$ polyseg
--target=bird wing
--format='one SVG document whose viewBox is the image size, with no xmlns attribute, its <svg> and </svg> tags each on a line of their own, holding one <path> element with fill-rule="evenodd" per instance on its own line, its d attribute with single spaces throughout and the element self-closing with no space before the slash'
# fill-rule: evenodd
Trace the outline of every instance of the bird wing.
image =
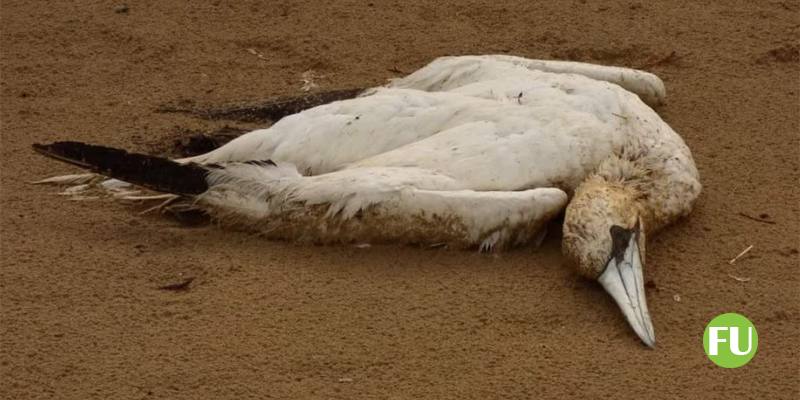
<svg viewBox="0 0 800 400">
<path fill-rule="evenodd" d="M 509 78 L 521 81 L 532 80 L 545 80 L 567 75 L 579 76 L 587 79 L 611 83 L 638 95 L 648 105 L 660 105 L 667 94 L 663 83 L 655 74 L 628 68 L 576 62 L 548 60 L 538 60 L 506 55 L 481 55 L 470 56 L 440 57 L 406 77 L 395 79 L 387 86 L 431 91 L 448 91 L 475 83 Z"/>
<path fill-rule="evenodd" d="M 607 76 L 612 71 L 635 74 L 639 71 L 577 63 L 546 62 L 506 56 L 442 57 L 407 77 L 392 82 L 388 88 L 375 88 L 359 97 L 315 107 L 284 118 L 269 128 L 249 133 L 210 153 L 184 160 L 200 163 L 212 163 L 268 159 L 295 164 L 304 175 L 324 174 L 370 159 L 369 165 L 420 163 L 428 168 L 448 168 L 468 162 L 485 170 L 498 170 L 490 166 L 507 159 L 508 148 L 519 166 L 503 173 L 506 178 L 526 173 L 527 178 L 498 180 L 497 176 L 469 180 L 478 188 L 509 190 L 560 183 L 570 187 L 613 150 L 619 148 L 623 135 L 638 134 L 633 117 L 625 110 L 640 109 L 629 105 L 637 103 L 651 112 L 634 94 L 613 83 L 573 73 L 556 73 L 539 70 L 583 71 L 590 76 Z M 441 152 L 457 141 L 464 141 L 464 148 L 473 148 L 471 153 L 452 151 L 445 157 Z M 495 133 L 479 133 L 472 128 L 482 122 L 494 127 Z M 376 157 L 382 154 L 406 149 L 393 157 Z M 523 137 L 505 138 L 511 133 L 522 133 Z M 424 161 L 423 155 L 436 155 Z M 444 139 L 433 139 L 445 132 Z"/>
<path fill-rule="evenodd" d="M 266 180 L 248 178 L 259 174 L 245 171 L 251 169 L 276 168 L 268 165 L 253 166 L 237 164 L 237 169 L 223 169 L 212 171 L 208 176 L 209 190 L 198 197 L 196 203 L 222 223 L 262 232 L 268 237 L 315 242 L 380 242 L 433 244 L 442 243 L 457 247 L 479 247 L 484 251 L 532 242 L 546 224 L 565 207 L 567 194 L 556 188 L 542 188 L 520 191 L 475 191 L 466 189 L 457 181 L 436 171 L 406 167 L 368 167 L 347 169 L 319 175 Z"/>
<path fill-rule="evenodd" d="M 294 167 L 269 161 L 200 165 L 192 163 L 182 164 L 163 158 L 77 142 L 58 142 L 48 145 L 34 145 L 37 151 L 47 156 L 158 191 L 176 194 L 193 199 L 194 206 L 207 212 L 223 224 L 261 233 L 268 237 L 319 242 L 371 242 L 444 243 L 459 247 L 477 247 L 487 250 L 530 242 L 550 219 L 559 213 L 566 204 L 567 195 L 557 188 L 544 188 L 521 191 L 475 191 L 466 189 L 457 180 L 435 171 L 408 167 L 369 167 L 349 169 L 316 176 L 300 176 Z"/>
<path fill-rule="evenodd" d="M 560 150 L 568 150 L 574 137 L 570 132 L 594 130 L 582 143 L 596 139 L 614 142 L 618 141 L 618 135 L 601 138 L 617 131 L 623 119 L 619 117 L 624 101 L 620 96 L 635 96 L 610 84 L 579 77 L 578 82 L 565 75 L 551 81 L 504 79 L 474 83 L 449 92 L 428 92 L 411 89 L 382 88 L 366 96 L 316 107 L 282 119 L 269 128 L 248 133 L 209 153 L 185 160 L 200 163 L 213 163 L 268 159 L 295 164 L 304 175 L 322 174 L 342 169 L 351 164 L 418 142 L 430 144 L 426 139 L 448 132 L 448 139 L 457 141 L 473 136 L 472 128 L 475 124 L 488 123 L 498 128 L 496 135 L 503 137 L 511 133 L 525 132 L 530 145 L 546 148 L 551 140 L 564 142 L 556 147 Z M 531 155 L 539 163 L 545 162 L 551 155 L 526 146 L 519 151 L 532 151 Z M 499 152 L 494 139 L 483 137 L 485 150 Z M 516 98 L 508 100 L 511 93 L 516 93 Z M 424 151 L 412 159 L 419 160 Z M 472 145 L 481 145 L 477 139 Z"/>
<path fill-rule="evenodd" d="M 493 116 L 486 116 L 481 120 L 460 125 L 402 147 L 353 163 L 349 168 L 358 168 L 366 166 L 413 167 L 437 171 L 455 179 L 467 188 L 474 190 L 521 190 L 540 187 L 557 187 L 573 189 L 606 158 L 619 150 L 625 141 L 626 136 L 618 121 L 602 121 L 592 114 L 553 106 L 527 107 L 513 107 L 506 113 L 499 112 Z"/>
<path fill-rule="evenodd" d="M 350 163 L 382 153 L 428 137 L 455 126 L 479 120 L 498 107 L 498 102 L 452 93 L 430 93 L 417 90 L 397 89 L 380 89 L 367 96 L 332 103 L 310 109 L 284 118 L 269 128 L 248 133 L 211 152 L 181 161 L 200 163 L 214 163 L 260 159 L 271 159 L 295 164 L 306 175 L 322 174 L 340 169 Z"/>
</svg>

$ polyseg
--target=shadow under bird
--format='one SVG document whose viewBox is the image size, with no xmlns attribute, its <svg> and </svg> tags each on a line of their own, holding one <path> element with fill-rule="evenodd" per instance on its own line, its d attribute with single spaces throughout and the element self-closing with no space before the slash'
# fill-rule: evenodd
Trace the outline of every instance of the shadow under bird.
<svg viewBox="0 0 800 400">
<path fill-rule="evenodd" d="M 571 62 L 534 60 L 504 55 L 441 57 L 409 75 L 340 100 L 290 113 L 268 128 L 249 132 L 210 152 L 194 157 L 172 160 L 77 142 L 61 142 L 33 147 L 42 154 L 86 168 L 97 174 L 50 178 L 41 182 L 65 183 L 102 177 L 116 178 L 72 188 L 74 194 L 90 186 L 112 192 L 131 184 L 165 193 L 168 198 L 186 199 L 222 224 L 256 232 L 268 237 L 311 242 L 361 242 L 440 243 L 489 251 L 538 241 L 547 222 L 564 211 L 562 252 L 581 275 L 598 281 L 615 300 L 632 328 L 647 346 L 655 346 L 655 335 L 644 293 L 645 238 L 689 213 L 702 188 L 689 148 L 649 105 L 659 105 L 666 95 L 662 81 L 653 74 L 630 69 Z"/>
</svg>

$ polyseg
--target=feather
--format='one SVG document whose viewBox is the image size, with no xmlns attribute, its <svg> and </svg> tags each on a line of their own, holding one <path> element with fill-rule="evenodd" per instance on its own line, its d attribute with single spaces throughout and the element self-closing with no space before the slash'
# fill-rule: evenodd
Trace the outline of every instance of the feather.
<svg viewBox="0 0 800 400">
<path fill-rule="evenodd" d="M 77 142 L 66 141 L 49 144 L 33 144 L 34 150 L 46 156 L 62 161 L 108 176 L 158 191 L 171 193 L 192 195 L 201 193 L 207 190 L 208 186 L 205 180 L 207 169 L 196 164 L 180 164 L 165 158 L 129 152 L 120 149 Z"/>
<path fill-rule="evenodd" d="M 647 199 L 647 226 L 656 229 L 687 213 L 701 189 L 691 154 L 681 138 L 645 103 L 658 104 L 665 95 L 663 84 L 654 74 L 629 69 L 568 62 L 533 60 L 507 56 L 442 57 L 408 76 L 360 93 L 338 93 L 332 102 L 308 108 L 297 102 L 277 102 L 277 109 L 293 111 L 268 128 L 249 132 L 206 154 L 174 161 L 100 146 L 69 142 L 34 146 L 41 153 L 106 175 L 159 191 L 195 197 L 197 203 L 222 222 L 261 232 L 268 236 L 321 241 L 386 240 L 466 243 L 487 249 L 534 240 L 535 234 L 519 226 L 541 226 L 566 205 L 566 198 L 594 173 L 634 184 L 640 198 Z M 512 215 L 525 215 L 534 221 L 517 220 Z M 517 203 L 525 195 L 532 204 Z"/>
</svg>

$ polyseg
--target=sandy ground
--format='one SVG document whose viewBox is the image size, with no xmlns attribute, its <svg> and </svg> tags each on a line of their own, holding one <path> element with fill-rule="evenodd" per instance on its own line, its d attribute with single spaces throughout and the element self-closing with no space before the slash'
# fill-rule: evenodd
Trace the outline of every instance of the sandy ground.
<svg viewBox="0 0 800 400">
<path fill-rule="evenodd" d="M 0 398 L 99 398 L 495 398 L 568 397 L 591 398 L 789 398 L 798 396 L 799 262 L 800 67 L 797 44 L 800 31 L 798 1 L 647 2 L 627 1 L 469 2 L 341 2 L 325 7 L 314 1 L 281 2 L 271 5 L 253 1 L 180 2 L 134 1 L 125 13 L 108 1 L 58 2 L 3 0 L 0 13 L 2 65 L 2 276 L 0 280 Z M 162 104 L 189 101 L 209 106 L 300 93 L 303 72 L 312 70 L 320 90 L 368 86 L 419 67 L 438 55 L 506 53 L 536 58 L 561 58 L 646 68 L 662 76 L 669 90 L 669 103 L 658 111 L 688 141 L 701 172 L 705 190 L 692 216 L 652 240 L 648 249 L 649 302 L 659 342 L 652 352 L 638 343 L 610 298 L 595 284 L 581 279 L 563 265 L 557 236 L 548 239 L 540 250 L 522 249 L 497 255 L 396 246 L 316 247 L 269 241 L 208 226 L 185 227 L 170 219 L 137 215 L 137 209 L 105 201 L 73 202 L 26 181 L 75 170 L 32 153 L 30 144 L 71 138 L 145 151 L 167 147 L 183 129 L 210 130 L 227 124 L 154 111 Z M 726 311 L 742 312 L 754 322 L 760 335 L 760 351 L 748 366 L 732 371 L 713 366 L 702 353 L 702 331 L 711 317 Z M 195 276 L 189 290 L 174 293 L 157 287 Z M 755 248 L 733 266 L 726 262 L 750 244 Z"/>
</svg>

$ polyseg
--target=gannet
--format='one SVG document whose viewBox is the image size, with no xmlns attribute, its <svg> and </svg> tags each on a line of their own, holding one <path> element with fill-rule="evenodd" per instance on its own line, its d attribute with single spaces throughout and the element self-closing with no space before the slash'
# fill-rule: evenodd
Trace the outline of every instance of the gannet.
<svg viewBox="0 0 800 400">
<path fill-rule="evenodd" d="M 186 198 L 222 224 L 259 233 L 268 238 L 321 242 L 370 242 L 447 243 L 453 246 L 494 250 L 535 242 L 547 222 L 564 211 L 562 252 L 579 274 L 598 281 L 616 301 L 633 330 L 647 346 L 655 346 L 655 335 L 645 297 L 643 270 L 645 263 L 645 238 L 689 213 L 702 188 L 690 151 L 680 136 L 647 105 L 660 105 L 666 93 L 662 81 L 653 74 L 631 69 L 572 62 L 533 60 L 512 55 L 441 57 L 409 75 L 365 91 L 353 98 L 323 104 L 282 118 L 267 129 L 252 131 L 207 154 L 175 161 L 101 146 L 66 141 L 34 146 L 41 153 L 126 182 Z"/>
</svg>

